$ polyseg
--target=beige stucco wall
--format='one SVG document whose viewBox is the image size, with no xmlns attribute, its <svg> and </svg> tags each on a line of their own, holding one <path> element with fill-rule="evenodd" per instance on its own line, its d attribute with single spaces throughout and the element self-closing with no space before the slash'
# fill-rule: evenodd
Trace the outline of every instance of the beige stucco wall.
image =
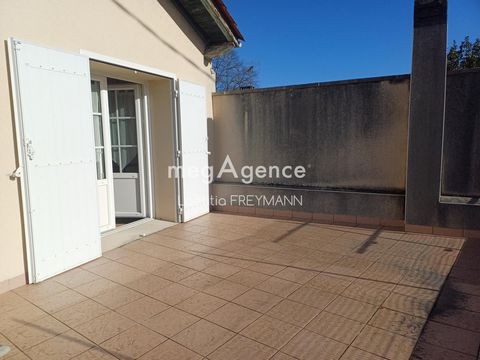
<svg viewBox="0 0 480 360">
<path fill-rule="evenodd" d="M 83 49 L 174 73 L 180 79 L 187 80 L 205 86 L 208 92 L 214 91 L 214 80 L 209 66 L 205 65 L 205 61 L 202 52 L 204 45 L 202 41 L 169 0 L 0 0 L 0 38 L 4 43 L 0 51 L 0 225 L 1 232 L 0 239 L 0 293 L 7 287 L 17 285 L 24 272 L 22 223 L 19 192 L 17 180 L 11 180 L 8 175 L 17 168 L 14 132 L 7 64 L 6 41 L 9 36 L 44 46 L 75 52 Z M 207 107 L 208 117 L 212 114 L 211 100 L 209 96 Z M 16 279 L 15 283 L 8 283 L 8 279 Z"/>
</svg>

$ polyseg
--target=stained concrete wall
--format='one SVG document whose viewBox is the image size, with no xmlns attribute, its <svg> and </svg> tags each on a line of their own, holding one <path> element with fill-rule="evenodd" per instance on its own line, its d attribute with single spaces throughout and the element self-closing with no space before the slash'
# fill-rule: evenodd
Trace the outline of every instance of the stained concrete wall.
<svg viewBox="0 0 480 360">
<path fill-rule="evenodd" d="M 443 156 L 443 168 L 442 195 L 472 197 L 480 197 L 480 101 L 479 97 L 480 91 L 480 69 L 451 73 L 447 78 L 446 111 Z"/>
<path fill-rule="evenodd" d="M 345 189 L 349 190 L 400 193 L 404 191 L 405 183 L 409 85 L 408 75 L 390 77 L 265 89 L 217 94 L 213 96 L 214 116 L 214 168 L 219 169 L 228 153 L 236 168 L 251 165 L 305 166 L 306 176 L 300 179 L 266 179 L 255 178 L 253 183 L 314 187 L 324 189 Z M 230 176 L 225 176 L 218 180 L 225 182 L 237 182 Z"/>
<path fill-rule="evenodd" d="M 237 171 L 244 165 L 294 165 L 304 165 L 308 171 L 304 179 L 254 179 L 253 184 L 247 185 L 229 175 L 224 176 L 212 185 L 211 192 L 214 197 L 225 198 L 231 195 L 303 196 L 303 205 L 288 206 L 291 210 L 324 213 L 377 217 L 403 220 L 405 216 L 405 187 L 407 156 L 407 131 L 409 112 L 410 81 L 408 75 L 380 78 L 230 92 L 213 95 L 214 117 L 210 127 L 211 164 L 217 173 L 228 153 Z M 446 195 L 478 196 L 480 171 L 480 103 L 478 97 L 480 86 L 480 70 L 448 74 L 444 150 L 444 167 L 443 190 Z M 431 223 L 440 226 L 463 227 L 465 221 L 472 229 L 479 207 L 470 207 L 466 216 L 460 205 L 439 205 L 443 210 Z M 421 131 L 417 134 L 420 147 L 428 136 Z M 417 192 L 424 193 L 429 189 L 420 187 Z M 434 200 L 439 203 L 438 191 Z M 434 150 L 425 149 L 427 154 Z M 437 185 L 441 182 L 437 176 Z"/>
<path fill-rule="evenodd" d="M 409 76 L 393 76 L 388 77 L 241 91 L 213 95 L 214 116 L 213 123 L 213 164 L 216 174 L 221 167 L 225 157 L 229 155 L 237 171 L 243 166 L 302 165 L 307 169 L 305 178 L 277 179 L 255 177 L 252 185 L 245 185 L 229 175 L 222 176 L 212 187 L 212 195 L 222 197 L 230 194 L 303 195 L 303 205 L 292 210 L 325 213 L 371 216 L 403 220 L 408 116 Z"/>
</svg>

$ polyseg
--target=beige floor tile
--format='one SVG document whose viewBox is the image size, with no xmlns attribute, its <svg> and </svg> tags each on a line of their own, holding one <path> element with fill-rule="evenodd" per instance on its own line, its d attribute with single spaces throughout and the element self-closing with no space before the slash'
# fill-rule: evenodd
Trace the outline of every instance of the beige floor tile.
<svg viewBox="0 0 480 360">
<path fill-rule="evenodd" d="M 194 351 L 204 356 L 206 356 L 222 345 L 231 338 L 233 337 L 234 333 L 205 320 L 201 320 L 181 332 L 173 337 L 173 340 Z"/>
<path fill-rule="evenodd" d="M 98 275 L 115 282 L 123 284 L 133 281 L 145 275 L 146 273 L 119 263 L 115 262 L 105 264 L 88 270 Z"/>
<path fill-rule="evenodd" d="M 178 264 L 179 265 L 184 266 L 192 269 L 198 271 L 202 271 L 209 267 L 218 263 L 215 261 L 202 256 L 191 256 L 191 257 L 177 261 L 174 262 Z"/>
<path fill-rule="evenodd" d="M 216 263 L 216 264 L 207 268 L 202 271 L 207 274 L 223 278 L 226 278 L 240 271 L 243 268 L 222 263 Z"/>
<path fill-rule="evenodd" d="M 228 301 L 230 301 L 244 293 L 249 290 L 249 287 L 227 280 L 223 280 L 211 286 L 204 289 L 203 292 L 210 294 Z"/>
<path fill-rule="evenodd" d="M 53 314 L 53 316 L 62 322 L 71 327 L 75 327 L 83 323 L 93 319 L 106 313 L 110 311 L 108 308 L 91 300 L 86 300 L 86 301 L 79 303 L 67 308 Z"/>
<path fill-rule="evenodd" d="M 125 284 L 127 287 L 146 295 L 150 295 L 173 283 L 170 281 L 154 275 L 149 274 L 142 277 L 131 282 Z"/>
<path fill-rule="evenodd" d="M 119 285 L 106 291 L 99 295 L 98 295 L 91 299 L 111 309 L 115 309 L 126 304 L 144 297 L 144 295 L 134 290 L 128 288 L 122 285 Z"/>
<path fill-rule="evenodd" d="M 364 324 L 344 317 L 323 311 L 305 327 L 307 329 L 323 336 L 330 338 L 348 345 L 353 341 L 363 328 Z"/>
<path fill-rule="evenodd" d="M 19 352 L 13 355 L 12 356 L 9 352 L 9 356 L 5 357 L 5 360 L 7 359 L 10 360 L 32 360 L 24 354 L 25 353 Z"/>
<path fill-rule="evenodd" d="M 74 357 L 73 360 L 116 360 L 117 358 L 107 352 L 99 347 L 94 347 L 84 352 L 79 355 Z"/>
<path fill-rule="evenodd" d="M 199 292 L 183 285 L 176 283 L 174 283 L 169 285 L 157 292 L 151 295 L 155 298 L 161 301 L 170 305 L 176 305 Z"/>
<path fill-rule="evenodd" d="M 84 296 L 73 290 L 68 289 L 64 291 L 42 299 L 37 301 L 35 304 L 43 310 L 49 313 L 54 313 L 67 308 L 73 305 L 87 300 L 87 297 Z"/>
<path fill-rule="evenodd" d="M 353 279 L 348 277 L 325 274 L 321 273 L 309 281 L 307 285 L 329 293 L 340 294 L 352 283 Z"/>
<path fill-rule="evenodd" d="M 372 326 L 414 339 L 418 338 L 425 322 L 425 319 L 383 308 L 380 308 L 368 324 Z"/>
<path fill-rule="evenodd" d="M 151 330 L 141 325 L 135 325 L 124 332 L 112 338 L 101 344 L 102 347 L 119 359 L 129 360 L 131 359 L 135 359 L 146 353 L 166 340 L 166 338 Z"/>
<path fill-rule="evenodd" d="M 435 301 L 438 296 L 439 292 L 434 290 L 427 289 L 423 289 L 416 287 L 406 286 L 400 285 L 396 285 L 393 290 L 394 293 L 412 297 L 427 301 Z"/>
<path fill-rule="evenodd" d="M 395 285 L 393 284 L 377 281 L 366 280 L 360 279 L 356 279 L 342 294 L 342 296 L 369 303 L 376 305 L 381 305 L 385 299 L 389 296 Z"/>
<path fill-rule="evenodd" d="M 385 264 L 379 263 L 375 263 L 370 266 L 361 276 L 366 279 L 370 280 L 388 282 L 395 284 L 399 282 L 404 276 L 405 270 L 396 266 Z"/>
<path fill-rule="evenodd" d="M 427 318 L 434 304 L 434 300 L 427 300 L 416 297 L 408 296 L 396 293 L 392 293 L 385 301 L 383 304 L 383 307 L 393 310 L 409 314 L 415 316 L 423 318 Z"/>
<path fill-rule="evenodd" d="M 340 296 L 325 308 L 328 312 L 343 316 L 350 319 L 358 321 L 364 323 L 368 322 L 373 315 L 377 311 L 377 306 Z"/>
<path fill-rule="evenodd" d="M 142 360 L 197 360 L 201 360 L 202 356 L 190 350 L 185 347 L 170 340 L 168 340 L 163 343 L 152 350 L 140 358 Z"/>
<path fill-rule="evenodd" d="M 132 267 L 145 272 L 149 273 L 153 273 L 158 270 L 165 267 L 171 266 L 172 264 L 168 262 L 143 254 L 137 253 L 133 253 L 128 256 L 122 257 L 116 261 L 128 266 Z"/>
<path fill-rule="evenodd" d="M 232 303 L 228 303 L 212 313 L 205 318 L 212 322 L 235 332 L 240 332 L 244 328 L 261 316 L 262 314 L 257 312 Z"/>
<path fill-rule="evenodd" d="M 176 305 L 176 307 L 180 309 L 195 315 L 199 317 L 204 317 L 226 304 L 226 301 L 210 295 L 202 293 L 199 293 L 195 295 Z"/>
<path fill-rule="evenodd" d="M 181 284 L 189 287 L 196 290 L 201 291 L 222 281 L 222 279 L 218 277 L 199 272 L 192 275 L 180 281 Z"/>
<path fill-rule="evenodd" d="M 92 298 L 118 286 L 116 283 L 107 279 L 101 278 L 91 282 L 81 285 L 74 290 L 87 297 Z"/>
<path fill-rule="evenodd" d="M 415 340 L 372 327 L 367 325 L 353 343 L 353 346 L 382 357 L 393 360 L 408 360 L 416 342 Z"/>
<path fill-rule="evenodd" d="M 271 316 L 297 326 L 303 327 L 309 322 L 317 315 L 319 314 L 321 310 L 310 306 L 286 299 L 285 299 L 270 310 L 267 315 Z"/>
<path fill-rule="evenodd" d="M 0 314 L 5 314 L 10 311 L 18 309 L 21 306 L 25 305 L 29 305 L 28 301 L 24 299 L 23 298 L 12 291 L 11 291 L 1 294 L 0 295 Z"/>
<path fill-rule="evenodd" d="M 301 303 L 307 305 L 315 307 L 321 310 L 325 308 L 328 304 L 334 300 L 338 295 L 330 293 L 311 287 L 307 286 L 303 286 L 297 290 L 288 297 L 290 299 Z"/>
<path fill-rule="evenodd" d="M 79 286 L 90 282 L 95 280 L 99 278 L 99 276 L 91 272 L 85 270 L 81 268 L 76 268 L 69 271 L 56 276 L 51 279 L 65 286 L 71 288 L 75 288 Z"/>
<path fill-rule="evenodd" d="M 157 332 L 167 337 L 172 337 L 176 334 L 198 321 L 200 318 L 188 313 L 178 309 L 170 308 L 152 317 L 144 322 L 144 325 Z"/>
<path fill-rule="evenodd" d="M 5 313 L 0 313 L 0 332 L 4 332 L 5 330 L 13 328 L 18 327 L 26 323 L 34 321 L 39 318 L 48 314 L 34 305 L 27 303 L 22 305 L 15 309 Z"/>
<path fill-rule="evenodd" d="M 339 359 L 347 347 L 346 345 L 336 341 L 306 330 L 303 330 L 295 336 L 287 345 L 283 347 L 281 351 L 298 359 L 305 360 L 334 360 Z"/>
<path fill-rule="evenodd" d="M 110 312 L 75 327 L 75 330 L 84 336 L 97 344 L 99 344 L 112 337 L 126 330 L 134 325 L 134 322 L 123 316 L 114 312 Z"/>
<path fill-rule="evenodd" d="M 0 333 L 0 344 L 11 347 L 10 348 L 10 352 L 3 356 L 2 360 L 10 359 L 9 360 L 17 356 L 19 356 L 19 357 L 23 354 L 20 349 L 16 347 L 13 343 L 2 335 Z"/>
<path fill-rule="evenodd" d="M 39 344 L 26 351 L 26 353 L 31 359 L 38 360 L 62 360 L 69 359 L 90 349 L 94 344 L 74 331 L 68 331 Z"/>
<path fill-rule="evenodd" d="M 40 283 L 23 286 L 19 288 L 13 290 L 16 294 L 34 303 L 42 299 L 59 293 L 64 291 L 68 289 L 67 287 L 55 281 L 51 280 L 47 280 Z"/>
<path fill-rule="evenodd" d="M 384 360 L 384 358 L 378 356 L 359 349 L 353 347 L 349 347 L 346 352 L 345 352 L 341 358 L 341 360 Z"/>
<path fill-rule="evenodd" d="M 250 270 L 244 269 L 229 277 L 228 280 L 241 284 L 248 287 L 253 287 L 266 280 L 270 277 L 270 276 Z"/>
<path fill-rule="evenodd" d="M 175 264 L 174 265 L 167 267 L 162 267 L 152 273 L 163 278 L 172 281 L 179 281 L 187 277 L 196 273 L 197 271 L 194 270 L 187 267 L 182 266 Z"/>
<path fill-rule="evenodd" d="M 339 275 L 358 277 L 370 266 L 374 263 L 368 260 L 364 260 L 355 258 L 343 258 L 338 261 L 326 269 L 325 271 L 330 274 Z"/>
<path fill-rule="evenodd" d="M 256 288 L 282 297 L 286 297 L 299 288 L 301 285 L 297 283 L 279 278 L 275 277 L 272 277 L 254 287 Z"/>
<path fill-rule="evenodd" d="M 240 335 L 236 335 L 236 336 L 223 345 L 208 357 L 212 360 L 243 360 L 247 359 L 264 360 L 269 359 L 275 352 L 275 350 L 265 345 L 264 345 Z"/>
<path fill-rule="evenodd" d="M 247 292 L 233 300 L 233 302 L 258 312 L 265 313 L 282 300 L 282 298 L 273 294 L 268 293 L 260 290 L 252 289 Z"/>
<path fill-rule="evenodd" d="M 69 328 L 57 320 L 50 316 L 45 316 L 30 322 L 26 322 L 21 326 L 3 331 L 3 334 L 19 348 L 25 350 L 61 333 L 68 331 Z"/>
<path fill-rule="evenodd" d="M 276 349 L 279 349 L 283 346 L 299 332 L 301 328 L 271 317 L 264 315 L 251 324 L 242 331 L 241 334 L 256 341 Z"/>
<path fill-rule="evenodd" d="M 283 270 L 275 274 L 276 277 L 291 281 L 302 284 L 306 283 L 318 274 L 318 272 L 314 271 L 305 270 L 291 267 L 288 267 Z"/>
<path fill-rule="evenodd" d="M 284 269 L 285 269 L 285 266 L 278 265 L 274 264 L 264 263 L 258 262 L 248 267 L 248 271 L 249 270 L 261 273 L 267 275 L 273 275 L 279 272 Z"/>
<path fill-rule="evenodd" d="M 109 262 L 111 262 L 113 261 L 103 256 L 99 258 L 89 262 L 80 266 L 83 269 L 88 270 L 101 265 L 105 264 Z"/>
<path fill-rule="evenodd" d="M 142 298 L 122 306 L 116 309 L 116 313 L 117 312 L 139 323 L 141 323 L 158 314 L 168 309 L 170 306 L 163 303 L 155 299 L 148 297 L 144 297 Z"/>
<path fill-rule="evenodd" d="M 295 358 L 291 356 L 281 352 L 277 352 L 271 359 L 272 360 L 296 360 Z"/>
</svg>

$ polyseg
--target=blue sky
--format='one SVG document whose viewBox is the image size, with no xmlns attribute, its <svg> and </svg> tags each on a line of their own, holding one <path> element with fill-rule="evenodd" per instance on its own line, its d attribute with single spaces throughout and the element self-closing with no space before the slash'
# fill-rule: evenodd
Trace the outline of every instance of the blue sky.
<svg viewBox="0 0 480 360">
<path fill-rule="evenodd" d="M 259 73 L 259 87 L 274 86 L 409 73 L 411 65 L 412 31 L 413 23 L 413 0 L 225 0 L 226 5 L 236 21 L 247 42 L 237 51 L 246 64 L 255 65 Z M 480 37 L 480 0 L 449 0 L 449 44 L 453 39 L 462 40 L 467 34 L 472 38 Z"/>
</svg>

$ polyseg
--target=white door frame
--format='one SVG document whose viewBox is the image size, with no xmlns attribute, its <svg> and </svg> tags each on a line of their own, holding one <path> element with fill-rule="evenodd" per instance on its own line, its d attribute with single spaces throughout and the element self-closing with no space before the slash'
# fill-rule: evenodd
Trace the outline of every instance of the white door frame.
<svg viewBox="0 0 480 360">
<path fill-rule="evenodd" d="M 97 180 L 97 184 L 107 185 L 108 193 L 108 225 L 99 228 L 101 232 L 107 231 L 115 228 L 115 209 L 114 202 L 113 179 L 111 145 L 110 124 L 108 102 L 107 78 L 103 76 L 99 76 L 91 74 L 91 80 L 100 82 L 100 91 L 101 111 L 102 125 L 104 148 L 104 157 L 106 178 L 102 180 Z"/>
</svg>

